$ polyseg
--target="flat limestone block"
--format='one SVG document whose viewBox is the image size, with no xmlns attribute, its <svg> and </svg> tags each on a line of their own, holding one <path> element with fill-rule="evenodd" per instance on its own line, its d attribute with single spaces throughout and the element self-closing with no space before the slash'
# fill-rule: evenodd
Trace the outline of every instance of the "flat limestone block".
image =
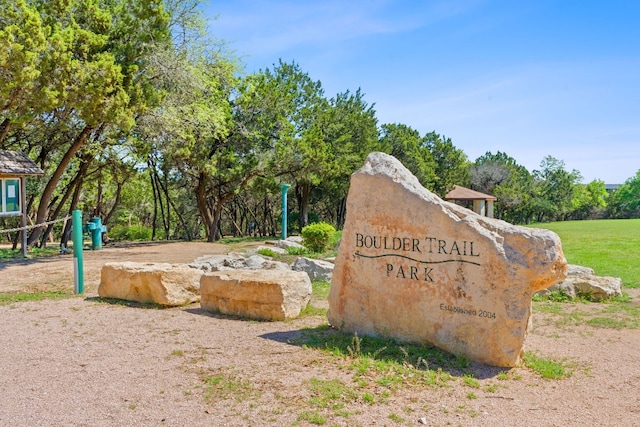
<svg viewBox="0 0 640 427">
<path fill-rule="evenodd" d="M 551 231 L 514 226 L 505 222 L 481 216 L 470 210 L 442 200 L 421 186 L 417 179 L 397 159 L 382 153 L 371 153 L 363 167 L 352 176 L 347 202 L 347 216 L 335 265 L 329 297 L 328 323 L 345 331 L 362 335 L 384 336 L 421 344 L 432 344 L 452 353 L 495 366 L 511 367 L 517 364 L 521 355 L 530 317 L 532 294 L 565 278 L 566 263 L 558 236 Z"/>
<path fill-rule="evenodd" d="M 118 263 L 106 263 L 101 270 L 101 280 L 98 290 L 99 296 L 105 298 L 113 298 L 144 303 L 153 303 L 170 306 L 179 306 L 199 301 L 200 297 L 199 289 L 201 276 L 203 271 L 189 267 L 184 264 L 152 263 L 122 262 Z"/>
<path fill-rule="evenodd" d="M 205 273 L 200 280 L 201 305 L 204 310 L 245 317 L 268 320 L 280 320 L 296 318 L 310 301 L 312 288 L 310 280 L 307 273 L 287 270 L 234 270 Z"/>
</svg>

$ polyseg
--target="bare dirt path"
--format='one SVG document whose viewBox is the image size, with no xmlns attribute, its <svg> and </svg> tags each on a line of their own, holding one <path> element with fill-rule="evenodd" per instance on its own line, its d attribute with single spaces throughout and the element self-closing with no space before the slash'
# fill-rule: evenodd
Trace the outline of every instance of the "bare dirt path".
<svg viewBox="0 0 640 427">
<path fill-rule="evenodd" d="M 308 329 L 319 331 L 327 324 L 325 316 L 308 316 L 289 322 L 258 322 L 213 315 L 200 310 L 199 305 L 168 309 L 146 308 L 130 304 L 106 303 L 95 298 L 101 264 L 108 261 L 189 262 L 198 256 L 229 251 L 229 247 L 203 243 L 175 243 L 132 246 L 85 253 L 87 295 L 59 300 L 17 303 L 0 307 L 0 426 L 287 426 L 292 425 L 389 426 L 412 425 L 449 426 L 640 426 L 640 333 L 638 329 L 599 329 L 584 325 L 561 325 L 555 315 L 535 313 L 532 330 L 526 341 L 526 350 L 547 358 L 556 358 L 573 369 L 573 375 L 563 380 L 545 380 L 527 368 L 504 370 L 481 365 L 471 365 L 476 381 L 467 381 L 454 371 L 452 379 L 442 386 L 418 386 L 402 383 L 394 387 L 379 384 L 369 375 L 356 376 L 350 358 L 331 356 L 317 349 L 305 348 L 295 340 Z M 21 290 L 72 289 L 72 257 L 68 255 L 40 261 L 0 263 L 0 291 Z M 336 398 L 324 403 L 317 397 L 317 384 L 343 384 Z M 603 310 L 605 305 L 593 304 L 590 309 Z"/>
<path fill-rule="evenodd" d="M 199 242 L 155 242 L 151 243 L 131 243 L 105 246 L 102 250 L 95 251 L 87 250 L 83 251 L 84 276 L 85 292 L 96 294 L 100 279 L 100 272 L 103 265 L 108 262 L 121 262 L 125 261 L 144 262 L 189 263 L 199 256 L 226 253 L 230 250 L 229 246 L 211 243 Z M 63 290 L 74 292 L 74 259 L 72 254 L 66 254 L 34 259 L 20 260 L 4 263 L 0 262 L 0 292 Z"/>
</svg>

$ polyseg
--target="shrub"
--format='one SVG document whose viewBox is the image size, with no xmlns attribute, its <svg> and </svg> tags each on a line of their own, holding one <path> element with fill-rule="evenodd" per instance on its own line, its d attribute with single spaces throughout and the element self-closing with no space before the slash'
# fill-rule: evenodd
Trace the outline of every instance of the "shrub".
<svg viewBox="0 0 640 427">
<path fill-rule="evenodd" d="M 140 226 L 115 226 L 107 231 L 110 239 L 117 241 L 141 241 L 150 240 L 152 235 L 152 230 L 150 227 Z"/>
<path fill-rule="evenodd" d="M 327 247 L 336 231 L 332 225 L 324 222 L 314 223 L 303 228 L 301 233 L 303 238 L 303 245 L 314 252 L 323 252 Z"/>
<path fill-rule="evenodd" d="M 308 255 L 309 253 L 309 249 L 305 248 L 290 246 L 286 248 L 286 250 L 288 255 L 303 256 Z"/>
</svg>

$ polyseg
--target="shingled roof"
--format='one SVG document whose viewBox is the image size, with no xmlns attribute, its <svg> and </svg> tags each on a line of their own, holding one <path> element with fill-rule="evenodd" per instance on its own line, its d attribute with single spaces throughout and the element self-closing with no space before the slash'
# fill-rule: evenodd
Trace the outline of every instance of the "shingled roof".
<svg viewBox="0 0 640 427">
<path fill-rule="evenodd" d="M 0 176 L 14 176 L 37 175 L 43 175 L 44 173 L 30 158 L 20 152 L 0 150 Z"/>
<path fill-rule="evenodd" d="M 494 201 L 498 199 L 493 196 L 489 195 L 473 190 L 460 186 L 456 185 L 453 190 L 447 193 L 445 197 L 446 200 L 455 200 L 466 201 L 479 200 Z"/>
</svg>

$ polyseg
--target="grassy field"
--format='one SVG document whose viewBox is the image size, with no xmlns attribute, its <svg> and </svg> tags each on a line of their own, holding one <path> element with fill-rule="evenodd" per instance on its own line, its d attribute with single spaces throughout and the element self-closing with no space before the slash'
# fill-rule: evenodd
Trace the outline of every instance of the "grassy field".
<svg viewBox="0 0 640 427">
<path fill-rule="evenodd" d="M 549 229 L 555 232 L 560 236 L 567 261 L 571 264 L 575 264 L 593 268 L 597 275 L 618 277 L 622 279 L 624 288 L 640 288 L 640 219 L 572 221 L 533 224 L 534 227 Z"/>
</svg>

